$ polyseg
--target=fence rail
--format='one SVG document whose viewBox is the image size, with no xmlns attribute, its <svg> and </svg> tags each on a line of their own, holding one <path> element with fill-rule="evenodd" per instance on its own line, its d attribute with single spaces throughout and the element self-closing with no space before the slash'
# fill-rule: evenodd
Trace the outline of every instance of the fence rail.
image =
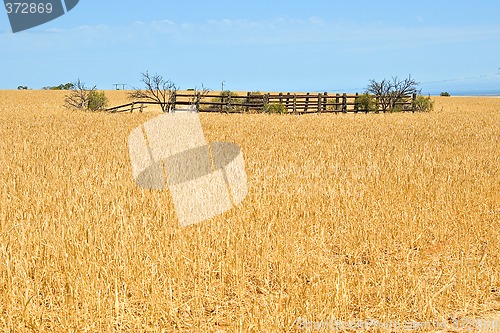
<svg viewBox="0 0 500 333">
<path fill-rule="evenodd" d="M 363 110 L 356 101 L 360 94 L 354 94 L 302 93 L 269 93 L 263 94 L 257 93 L 235 94 L 228 92 L 216 94 L 204 94 L 189 91 L 187 92 L 173 92 L 173 95 L 169 102 L 162 103 L 151 101 L 136 101 L 106 109 L 109 112 L 132 112 L 138 109 L 140 113 L 149 105 L 166 105 L 173 109 L 184 106 L 194 106 L 200 112 L 214 112 L 239 113 L 262 112 L 270 105 L 276 104 L 281 105 L 284 110 L 289 113 L 299 114 L 312 113 L 383 112 L 383 110 Z M 413 105 L 416 95 L 412 94 L 404 97 L 397 105 L 402 111 L 407 111 L 414 112 Z"/>
<path fill-rule="evenodd" d="M 133 102 L 125 104 L 109 108 L 106 109 L 107 112 L 115 113 L 126 112 L 131 112 L 131 113 L 135 110 L 139 110 L 139 112 L 143 112 L 144 109 L 148 106 L 143 104 L 155 104 L 151 102 Z"/>
</svg>

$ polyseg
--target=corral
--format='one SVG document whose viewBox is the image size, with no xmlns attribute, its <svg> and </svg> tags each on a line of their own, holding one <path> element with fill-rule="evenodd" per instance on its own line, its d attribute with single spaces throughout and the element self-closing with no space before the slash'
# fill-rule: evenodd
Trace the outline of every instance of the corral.
<svg viewBox="0 0 500 333">
<path fill-rule="evenodd" d="M 199 92 L 191 91 L 186 91 L 182 92 L 174 91 L 172 99 L 172 108 L 195 105 L 200 112 L 215 112 L 238 113 L 261 112 L 268 105 L 281 105 L 285 113 L 299 114 L 318 113 L 346 113 L 371 112 L 379 110 L 367 110 L 360 107 L 357 101 L 360 95 L 359 93 L 353 94 L 341 93 L 330 94 L 326 92 L 322 93 L 282 93 L 261 93 L 257 92 L 235 93 L 227 91 L 218 93 L 212 92 L 203 95 Z M 109 112 L 130 112 L 137 111 L 141 112 L 149 105 L 158 105 L 158 102 L 146 101 L 133 101 L 125 104 L 111 107 L 106 110 Z M 397 105 L 401 111 L 414 111 L 412 103 L 416 98 L 416 94 L 406 96 Z"/>
</svg>

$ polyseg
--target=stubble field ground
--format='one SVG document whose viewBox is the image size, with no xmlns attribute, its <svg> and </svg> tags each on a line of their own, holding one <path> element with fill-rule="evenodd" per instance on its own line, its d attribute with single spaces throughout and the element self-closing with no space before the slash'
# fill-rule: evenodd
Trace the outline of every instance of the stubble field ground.
<svg viewBox="0 0 500 333">
<path fill-rule="evenodd" d="M 236 142 L 243 149 L 250 193 L 240 206 L 220 216 L 191 227 L 179 228 L 169 191 L 141 190 L 132 178 L 127 145 L 129 132 L 157 114 L 151 112 L 129 114 L 87 113 L 63 109 L 64 92 L 38 91 L 0 91 L 0 332 L 162 332 L 179 331 L 208 332 L 295 332 L 312 323 L 378 320 L 382 323 L 448 323 L 448 329 L 466 330 L 474 318 L 493 318 L 500 310 L 500 98 L 435 98 L 435 110 L 429 113 L 362 114 L 283 116 L 278 115 L 200 114 L 207 141 Z M 113 106 L 127 101 L 125 92 L 106 92 Z M 441 329 L 428 324 L 423 330 Z M 381 325 L 372 331 L 385 331 Z"/>
</svg>

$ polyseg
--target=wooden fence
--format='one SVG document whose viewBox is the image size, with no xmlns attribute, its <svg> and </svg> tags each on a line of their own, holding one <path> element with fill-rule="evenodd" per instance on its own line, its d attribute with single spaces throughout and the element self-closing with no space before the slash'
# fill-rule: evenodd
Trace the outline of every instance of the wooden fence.
<svg viewBox="0 0 500 333">
<path fill-rule="evenodd" d="M 182 108 L 188 106 L 194 106 L 200 112 L 252 113 L 265 112 L 268 105 L 280 105 L 281 109 L 288 113 L 296 114 L 317 113 L 377 112 L 383 110 L 363 110 L 356 101 L 360 94 L 345 94 L 311 93 L 300 94 L 294 93 L 268 93 L 264 94 L 258 93 L 254 93 L 238 94 L 226 92 L 217 94 L 204 94 L 189 91 L 187 92 L 174 92 L 170 104 L 171 109 Z M 149 101 L 137 101 L 106 109 L 109 112 L 132 112 L 136 110 L 143 111 L 143 109 L 152 104 L 159 105 L 164 103 Z M 402 111 L 407 111 L 414 112 L 413 106 L 413 102 L 416 97 L 416 94 L 409 96 L 405 96 L 396 106 Z"/>
<path fill-rule="evenodd" d="M 135 110 L 139 110 L 139 112 L 143 112 L 144 109 L 147 108 L 147 104 L 159 104 L 155 102 L 147 102 L 143 101 L 145 102 L 133 102 L 113 107 L 105 109 L 105 111 L 113 113 L 127 112 L 131 112 L 131 113 Z"/>
</svg>

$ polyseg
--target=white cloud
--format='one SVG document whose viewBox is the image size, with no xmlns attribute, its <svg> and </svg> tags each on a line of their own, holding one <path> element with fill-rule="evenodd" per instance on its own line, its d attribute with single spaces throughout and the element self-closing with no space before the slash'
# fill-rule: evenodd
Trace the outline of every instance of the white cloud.
<svg viewBox="0 0 500 333">
<path fill-rule="evenodd" d="M 167 19 L 159 21 L 145 22 L 138 21 L 122 26 L 97 25 L 93 26 L 82 26 L 71 29 L 50 29 L 39 31 L 28 31 L 21 34 L 0 34 L 0 44 L 7 50 L 17 48 L 22 44 L 26 48 L 41 45 L 47 47 L 63 47 L 67 45 L 77 45 L 91 47 L 109 47 L 120 44 L 140 43 L 146 45 L 154 45 L 159 42 L 175 45 L 219 45 L 228 47 L 250 45 L 295 45 L 322 44 L 334 51 L 341 49 L 364 50 L 416 47 L 438 43 L 456 43 L 487 40 L 498 41 L 500 37 L 500 26 L 472 26 L 450 27 L 429 26 L 424 24 L 413 26 L 393 26 L 380 23 L 362 24 L 343 21 L 326 21 L 319 16 L 301 20 L 281 17 L 270 20 L 236 20 L 226 19 L 201 22 L 177 22 Z"/>
<path fill-rule="evenodd" d="M 310 17 L 308 21 L 313 25 L 322 27 L 326 26 L 326 23 L 322 18 L 318 17 Z"/>
</svg>

